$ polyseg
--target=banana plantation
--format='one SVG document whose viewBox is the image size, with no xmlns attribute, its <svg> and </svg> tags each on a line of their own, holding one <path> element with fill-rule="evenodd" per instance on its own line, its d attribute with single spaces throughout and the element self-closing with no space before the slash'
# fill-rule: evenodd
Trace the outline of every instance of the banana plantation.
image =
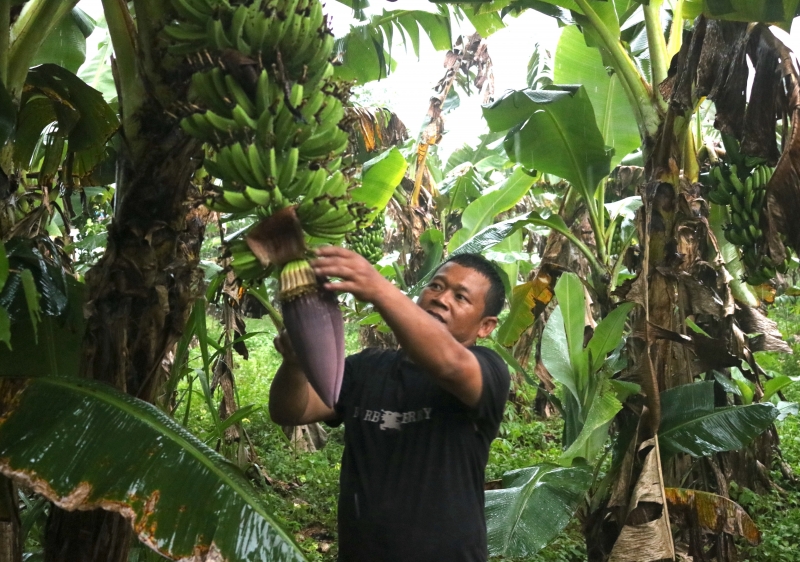
<svg viewBox="0 0 800 562">
<path fill-rule="evenodd" d="M 278 427 L 266 415 L 267 390 L 278 364 L 271 340 L 283 328 L 315 332 L 301 353 L 312 362 L 324 350 L 342 366 L 346 352 L 399 345 L 379 312 L 345 293 L 336 301 L 306 292 L 318 283 L 306 260 L 320 245 L 341 245 L 362 255 L 410 298 L 417 298 L 444 259 L 478 252 L 496 264 L 509 298 L 492 335 L 478 342 L 501 356 L 512 374 L 511 391 L 487 472 L 485 512 L 490 560 L 600 562 L 800 560 L 783 519 L 798 522 L 800 453 L 798 343 L 800 271 L 800 70 L 791 32 L 799 0 L 495 0 L 491 1 L 241 0 L 97 0 L 94 18 L 83 0 L 0 0 L 0 562 L 275 561 L 336 561 L 336 497 L 343 430 L 319 426 Z M 399 116 L 395 97 L 375 94 L 401 67 L 434 57 L 439 80 L 412 84 L 430 103 L 413 124 Z M 525 87 L 503 91 L 495 86 L 494 36 L 514 32 L 530 44 L 518 46 Z M 477 107 L 472 139 L 448 139 L 458 107 Z M 535 21 L 558 30 L 553 49 L 539 43 Z M 340 389 L 311 381 L 330 407 Z M 311 330 L 302 317 L 314 306 L 324 321 Z M 333 333 L 345 347 L 325 349 L 321 332 Z M 334 9 L 351 17 L 347 25 L 332 28 Z"/>
</svg>

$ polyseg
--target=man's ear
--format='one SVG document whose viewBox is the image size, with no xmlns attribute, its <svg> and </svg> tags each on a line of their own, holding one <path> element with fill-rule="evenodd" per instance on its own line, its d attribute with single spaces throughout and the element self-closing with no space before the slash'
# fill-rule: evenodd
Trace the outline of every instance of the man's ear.
<svg viewBox="0 0 800 562">
<path fill-rule="evenodd" d="M 488 337 L 495 328 L 498 322 L 498 318 L 494 316 L 488 316 L 483 318 L 482 318 L 480 326 L 478 332 L 478 338 L 484 338 Z"/>
</svg>

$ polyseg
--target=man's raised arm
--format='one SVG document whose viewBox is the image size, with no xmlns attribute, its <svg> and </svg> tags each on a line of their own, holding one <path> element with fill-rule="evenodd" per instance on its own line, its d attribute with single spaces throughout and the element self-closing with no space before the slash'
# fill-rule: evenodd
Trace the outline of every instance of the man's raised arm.
<svg viewBox="0 0 800 562">
<path fill-rule="evenodd" d="M 330 246 L 317 249 L 317 259 L 311 263 L 318 276 L 339 277 L 342 281 L 326 284 L 326 288 L 340 292 L 350 292 L 359 300 L 372 303 L 387 323 L 410 358 L 432 376 L 444 388 L 469 406 L 475 406 L 479 401 L 482 391 L 482 378 L 480 365 L 474 354 L 464 346 L 474 344 L 474 337 L 459 341 L 453 336 L 446 320 L 448 303 L 441 302 L 442 311 L 438 317 L 419 307 L 384 277 L 366 260 L 354 252 L 342 248 Z M 486 329 L 478 330 L 480 336 L 489 335 L 496 319 Z"/>
</svg>

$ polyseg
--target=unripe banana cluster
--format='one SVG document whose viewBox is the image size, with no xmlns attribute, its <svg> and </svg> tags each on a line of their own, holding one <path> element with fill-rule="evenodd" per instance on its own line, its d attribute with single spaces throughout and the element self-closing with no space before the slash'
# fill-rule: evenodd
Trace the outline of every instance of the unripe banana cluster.
<svg viewBox="0 0 800 562">
<path fill-rule="evenodd" d="M 614 230 L 609 250 L 610 255 L 614 256 L 618 256 L 622 250 L 623 246 L 622 227 L 621 221 L 620 220 Z"/>
<path fill-rule="evenodd" d="M 763 233 L 759 225 L 765 198 L 766 187 L 775 169 L 759 164 L 749 171 L 740 169 L 734 164 L 728 166 L 723 164 L 712 167 L 711 174 L 712 188 L 708 195 L 709 200 L 715 203 L 728 206 L 731 222 L 725 226 L 725 236 L 728 241 L 740 247 L 746 275 L 745 281 L 752 285 L 760 285 L 775 277 L 777 271 L 786 272 L 791 256 L 787 255 L 786 260 L 777 264 L 760 249 L 766 247 Z"/>
<path fill-rule="evenodd" d="M 180 123 L 185 132 L 207 144 L 205 170 L 221 182 L 221 190 L 206 201 L 210 208 L 219 212 L 268 216 L 292 204 L 307 235 L 335 242 L 357 227 L 370 210 L 349 198 L 350 179 L 341 171 L 342 155 L 348 144 L 348 135 L 339 125 L 344 116 L 343 92 L 332 80 L 331 54 L 334 42 L 319 0 L 250 0 L 231 5 L 228 0 L 170 0 L 180 18 L 165 27 L 164 32 L 170 39 L 170 52 L 185 55 L 195 68 L 189 89 L 188 104 Z M 245 247 L 246 256 L 238 256 L 242 267 L 255 259 Z"/>
<path fill-rule="evenodd" d="M 383 245 L 385 234 L 385 213 L 379 213 L 371 224 L 363 228 L 354 231 L 348 234 L 346 238 L 347 244 L 349 248 L 366 258 L 370 263 L 375 264 L 383 258 Z"/>
</svg>

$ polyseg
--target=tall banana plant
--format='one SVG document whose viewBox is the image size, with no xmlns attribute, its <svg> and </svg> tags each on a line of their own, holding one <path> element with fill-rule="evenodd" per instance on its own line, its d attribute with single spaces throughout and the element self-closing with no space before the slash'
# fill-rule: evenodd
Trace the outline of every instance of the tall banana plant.
<svg viewBox="0 0 800 562">
<path fill-rule="evenodd" d="M 795 15 L 796 1 L 776 6 L 769 2 L 727 3 L 676 1 L 667 6 L 662 2 L 549 1 L 512 3 L 509 9 L 533 8 L 563 18 L 565 9 L 580 27 L 566 28 L 554 62 L 556 76 L 591 86 L 592 100 L 582 88 L 553 87 L 510 93 L 484 110 L 492 130 L 507 130 L 506 149 L 512 159 L 567 178 L 587 209 L 594 234 L 597 258 L 584 251 L 596 275 L 587 284 L 595 296 L 608 290 L 607 229 L 602 178 L 610 169 L 612 158 L 619 159 L 636 146 L 630 125 L 636 123 L 648 180 L 641 188 L 636 237 L 641 248 L 640 259 L 629 266 L 636 277 L 622 286 L 615 294 L 636 305 L 626 349 L 629 365 L 625 376 L 641 384 L 642 394 L 627 401 L 635 416 L 622 411 L 617 418 L 619 452 L 610 472 L 619 481 L 613 490 L 601 486 L 590 505 L 587 539 L 591 560 L 657 560 L 675 556 L 669 524 L 665 486 L 676 485 L 686 461 L 663 455 L 672 428 L 664 392 L 745 361 L 750 378 L 757 383 L 760 371 L 751 354 L 761 344 L 742 335 L 744 317 L 735 314 L 736 306 L 752 311 L 745 303 L 734 305 L 734 293 L 742 294 L 741 281 L 730 277 L 717 250 L 721 246 L 709 224 L 707 188 L 698 183 L 701 163 L 698 149 L 705 140 L 696 136 L 693 114 L 707 96 L 716 105 L 716 127 L 747 148 L 742 152 L 774 165 L 780 152 L 775 145 L 775 114 L 794 117 L 797 73 L 786 50 L 765 25 L 748 25 L 744 22 L 788 22 Z M 793 176 L 776 172 L 789 169 L 794 140 L 784 133 L 783 152 L 773 180 L 766 185 L 766 206 L 759 219 L 766 236 L 758 243 L 776 264 L 785 259 L 780 233 L 794 246 L 794 230 L 778 207 L 790 205 L 788 194 L 797 189 Z M 633 500 L 655 477 L 657 485 L 649 488 L 654 502 L 664 507 L 657 518 Z M 748 55 L 755 65 L 755 87 L 749 102 L 745 99 Z M 613 527 L 618 536 L 612 549 L 600 542 L 600 523 L 605 534 Z M 716 535 L 719 552 L 732 552 L 731 535 Z M 734 476 L 750 482 L 756 467 L 739 467 Z M 787 79 L 789 98 L 776 95 L 780 74 Z M 677 530 L 677 539 L 697 550 L 697 540 Z M 768 427 L 776 412 L 767 411 L 758 431 Z M 684 38 L 684 19 L 694 20 L 693 31 Z M 619 148 L 622 154 L 603 153 L 604 143 Z M 709 462 L 726 464 L 728 457 L 716 454 Z M 644 540 L 653 547 L 645 552 L 634 548 Z M 752 435 L 734 441 L 737 447 L 746 446 Z M 668 31 L 661 27 L 666 15 L 673 18 Z M 726 491 L 724 478 L 711 487 Z M 647 57 L 638 57 L 645 43 Z M 759 107 L 770 107 L 760 118 Z M 614 303 L 610 295 L 599 302 Z M 614 69 L 610 79 L 604 67 Z M 739 178 L 744 184 L 746 169 Z"/>
<path fill-rule="evenodd" d="M 259 21 L 251 18 L 264 3 L 236 11 L 222 0 L 214 8 L 222 18 L 210 17 L 209 2 L 104 1 L 103 6 L 113 51 L 119 120 L 101 96 L 61 65 L 75 69 L 75 58 L 42 58 L 49 37 L 62 47 L 83 21 L 71 11 L 75 3 L 30 0 L 21 12 L 14 2 L 0 2 L 0 38 L 3 86 L 0 97 L 1 169 L 15 186 L 25 186 L 25 192 L 0 200 L 2 211 L 35 200 L 30 217 L 11 213 L 0 229 L 4 239 L 17 224 L 29 235 L 31 227 L 69 230 L 70 190 L 81 191 L 98 180 L 100 164 L 110 161 L 117 174 L 104 182 L 116 181 L 114 213 L 103 258 L 86 273 L 86 284 L 65 299 L 73 306 L 84 293 L 91 303 L 86 324 L 67 322 L 42 305 L 42 324 L 16 317 L 9 329 L 5 314 L 0 320 L 0 339 L 11 342 L 17 352 L 33 348 L 29 356 L 43 361 L 3 361 L 5 367 L 17 366 L 11 374 L 77 374 L 107 382 L 151 402 L 164 384 L 162 360 L 179 339 L 199 291 L 199 249 L 209 212 L 201 205 L 254 205 L 249 196 L 260 197 L 258 207 L 268 214 L 287 204 L 279 188 L 313 178 L 316 189 L 346 190 L 352 183 L 335 162 L 349 139 L 339 127 L 344 91 L 328 80 L 328 57 L 333 40 L 328 32 L 308 24 L 323 17 L 318 3 L 304 3 L 301 13 L 315 6 L 313 18 L 295 17 L 280 35 L 304 61 L 317 61 L 316 75 L 278 59 L 252 83 L 246 78 L 252 69 L 239 34 L 247 22 L 246 37 L 253 38 L 255 23 L 262 38 L 269 27 L 285 22 L 272 7 L 263 7 Z M 49 522 L 47 556 L 54 560 L 80 560 L 100 544 L 115 546 L 104 550 L 105 560 L 125 560 L 132 529 L 130 523 L 114 513 L 73 514 L 54 507 Z M 316 235 L 333 240 L 372 208 L 384 204 L 395 187 L 383 187 L 380 193 L 370 188 L 353 191 L 360 200 L 327 207 L 339 216 L 317 221 Z M 34 272 L 13 271 L 3 295 L 27 302 L 32 318 L 39 313 L 37 294 L 62 298 L 65 294 L 51 291 L 52 279 Z M 263 153 L 250 150 L 258 126 L 247 111 L 267 102 L 272 112 L 262 123 Z M 189 122 L 200 106 L 214 104 L 208 119 L 224 126 L 211 135 L 211 122 Z M 42 350 L 58 341 L 71 342 L 71 351 L 56 361 Z M 186 61 L 200 39 L 215 58 Z M 217 149 L 209 152 L 206 172 L 197 173 L 204 141 Z M 34 247 L 30 263 L 49 267 L 49 260 L 35 260 L 36 252 L 58 254 L 58 249 Z M 186 34 L 186 22 L 206 22 L 201 35 Z M 313 142 L 301 149 L 288 146 L 300 133 Z M 205 73 L 223 64 L 229 73 Z M 210 171 L 223 182 L 204 181 Z M 32 336 L 22 347 L 15 337 Z M 221 198 L 231 185 L 232 201 Z M 338 195 L 324 195 L 323 207 Z M 297 13 L 297 2 L 282 8 Z M 95 82 L 103 64 L 99 62 L 91 83 Z M 121 134 L 108 141 L 121 124 Z M 282 136 L 277 147 L 275 127 Z M 247 147 L 246 161 L 238 151 Z M 46 63 L 29 72 L 30 65 Z M 48 138 L 39 142 L 43 128 Z M 311 112 L 311 94 L 317 107 Z M 203 89 L 210 84 L 223 90 Z"/>
</svg>

